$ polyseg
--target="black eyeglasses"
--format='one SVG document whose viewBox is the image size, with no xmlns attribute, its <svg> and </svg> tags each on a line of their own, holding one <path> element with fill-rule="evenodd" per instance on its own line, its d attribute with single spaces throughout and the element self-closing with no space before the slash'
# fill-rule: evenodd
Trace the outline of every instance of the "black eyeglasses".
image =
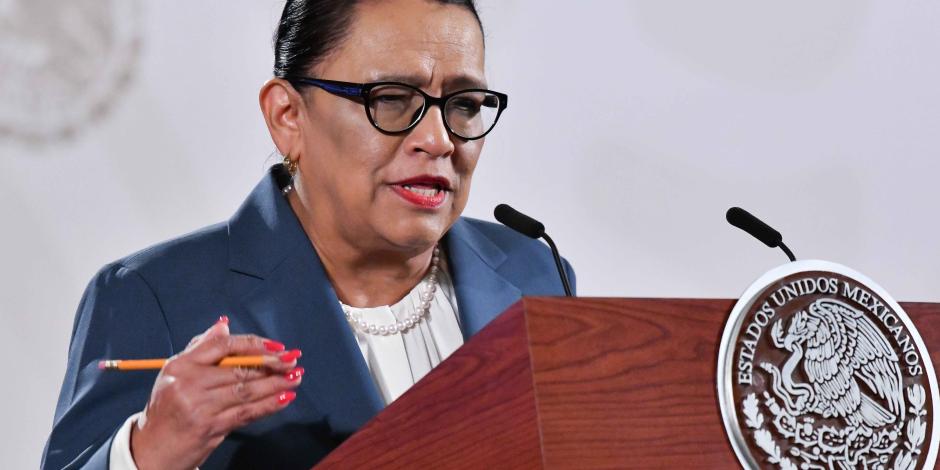
<svg viewBox="0 0 940 470">
<path fill-rule="evenodd" d="M 506 94 L 484 89 L 470 89 L 462 90 L 439 97 L 432 97 L 417 87 L 397 82 L 353 83 L 318 79 L 307 77 L 285 77 L 294 87 L 311 86 L 320 88 L 332 94 L 343 97 L 362 100 L 368 119 L 375 128 L 384 133 L 395 134 L 407 131 L 416 126 L 427 113 L 431 105 L 441 107 L 444 125 L 449 132 L 465 140 L 475 140 L 483 137 L 491 131 L 507 104 L 508 98 Z"/>
</svg>

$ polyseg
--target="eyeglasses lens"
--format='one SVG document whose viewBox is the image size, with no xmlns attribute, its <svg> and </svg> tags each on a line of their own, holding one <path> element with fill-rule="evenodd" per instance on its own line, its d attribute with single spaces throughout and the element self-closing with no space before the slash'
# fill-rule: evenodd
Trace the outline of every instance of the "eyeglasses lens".
<svg viewBox="0 0 940 470">
<path fill-rule="evenodd" d="M 490 93 L 479 91 L 469 91 L 452 96 L 445 104 L 445 119 L 455 134 L 465 138 L 477 138 L 487 133 L 494 125 L 499 112 L 500 102 L 499 97 Z"/>
<path fill-rule="evenodd" d="M 415 90 L 405 87 L 390 85 L 384 85 L 374 88 L 371 92 L 369 102 L 371 115 L 375 125 L 384 131 L 393 133 L 402 131 L 408 128 L 420 118 L 425 104 L 424 97 Z"/>
<path fill-rule="evenodd" d="M 369 110 L 374 123 L 383 131 L 394 133 L 407 129 L 420 119 L 426 105 L 423 95 L 411 88 L 394 85 L 383 85 L 372 89 L 369 98 Z M 463 138 L 474 139 L 486 134 L 493 126 L 499 113 L 500 103 L 499 97 L 491 93 L 476 91 L 468 91 L 450 97 L 444 105 L 444 118 L 451 131 Z"/>
</svg>

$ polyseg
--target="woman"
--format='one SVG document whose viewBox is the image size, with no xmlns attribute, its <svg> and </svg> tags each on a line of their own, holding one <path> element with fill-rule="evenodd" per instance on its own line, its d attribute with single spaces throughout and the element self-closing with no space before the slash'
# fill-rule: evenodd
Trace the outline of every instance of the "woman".
<svg viewBox="0 0 940 470">
<path fill-rule="evenodd" d="M 42 467 L 51 468 L 306 468 L 315 463 L 522 295 L 559 295 L 563 291 L 545 246 L 494 224 L 460 218 L 484 139 L 506 106 L 506 95 L 485 90 L 482 28 L 471 0 L 390 0 L 378 2 L 295 0 L 286 4 L 275 43 L 275 77 L 261 89 L 260 104 L 273 141 L 286 162 L 274 166 L 230 220 L 137 253 L 104 267 L 88 286 L 76 318 L 67 371 Z M 99 371 L 96 363 L 102 358 L 171 357 L 159 374 Z M 214 367 L 226 355 L 266 355 L 266 367 L 249 370 Z"/>
</svg>

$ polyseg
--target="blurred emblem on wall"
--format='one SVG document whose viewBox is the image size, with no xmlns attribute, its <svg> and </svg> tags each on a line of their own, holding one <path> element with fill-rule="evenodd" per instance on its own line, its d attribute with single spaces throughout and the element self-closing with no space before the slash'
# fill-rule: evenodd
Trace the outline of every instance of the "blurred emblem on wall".
<svg viewBox="0 0 940 470">
<path fill-rule="evenodd" d="M 0 0 L 0 140 L 16 140 L 34 144 L 42 144 L 75 137 L 93 122 L 102 119 L 123 95 L 131 81 L 141 48 L 140 7 L 135 0 Z"/>
</svg>

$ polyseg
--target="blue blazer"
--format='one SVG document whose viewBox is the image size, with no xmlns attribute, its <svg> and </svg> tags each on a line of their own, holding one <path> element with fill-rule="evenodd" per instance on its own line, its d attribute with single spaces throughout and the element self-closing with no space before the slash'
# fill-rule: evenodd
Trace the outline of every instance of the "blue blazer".
<svg viewBox="0 0 940 470">
<path fill-rule="evenodd" d="M 228 314 L 232 334 L 253 333 L 278 340 L 305 353 L 299 363 L 307 370 L 294 402 L 282 411 L 231 433 L 200 468 L 309 468 L 381 410 L 384 405 L 314 248 L 279 189 L 286 177 L 281 165 L 275 165 L 230 220 L 155 246 L 105 266 L 89 283 L 75 317 L 66 371 L 41 467 L 107 469 L 112 438 L 127 417 L 143 409 L 149 398 L 156 372 L 101 372 L 97 367 L 98 359 L 168 357 L 183 350 L 192 337 L 206 330 L 222 314 Z M 498 225 L 461 217 L 442 240 L 456 290 L 461 326 L 466 340 L 522 296 L 564 294 L 553 260 L 546 246 Z M 569 264 L 565 264 L 570 279 L 575 280 Z"/>
</svg>

